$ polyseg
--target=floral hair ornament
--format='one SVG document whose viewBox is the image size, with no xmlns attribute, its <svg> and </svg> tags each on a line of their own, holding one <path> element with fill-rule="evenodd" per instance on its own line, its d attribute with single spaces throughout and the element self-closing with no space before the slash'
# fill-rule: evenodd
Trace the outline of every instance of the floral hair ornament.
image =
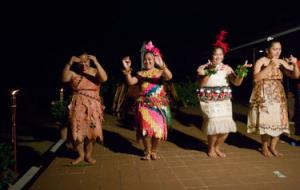
<svg viewBox="0 0 300 190">
<path fill-rule="evenodd" d="M 268 39 L 267 40 L 268 42 L 273 40 L 275 39 L 271 36 L 270 36 L 266 38 Z"/>
<path fill-rule="evenodd" d="M 157 55 L 161 56 L 160 50 L 153 45 L 152 41 L 149 41 L 146 45 L 145 43 L 145 48 L 146 52 L 151 52 L 155 55 Z"/>
<path fill-rule="evenodd" d="M 228 42 L 227 44 L 224 40 L 225 40 L 225 36 L 229 33 L 227 31 L 223 30 L 217 35 L 216 39 L 217 37 L 217 41 L 213 44 L 212 44 L 213 46 L 222 48 L 225 55 L 228 52 L 229 48 Z"/>
<path fill-rule="evenodd" d="M 161 54 L 159 49 L 153 45 L 152 41 L 150 41 L 147 43 L 143 42 L 143 44 L 140 51 L 141 53 L 141 66 L 142 70 L 144 67 L 143 62 L 144 64 L 144 56 L 147 52 L 151 52 L 152 53 L 156 56 L 158 55 L 162 57 L 162 54 Z"/>
</svg>

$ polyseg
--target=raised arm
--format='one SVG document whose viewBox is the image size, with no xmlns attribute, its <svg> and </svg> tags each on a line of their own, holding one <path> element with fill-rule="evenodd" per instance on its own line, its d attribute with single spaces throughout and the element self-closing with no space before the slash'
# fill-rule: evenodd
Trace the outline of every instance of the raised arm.
<svg viewBox="0 0 300 190">
<path fill-rule="evenodd" d="M 246 60 L 244 64 L 245 65 L 239 65 L 236 71 L 238 72 L 236 74 L 230 66 L 227 66 L 227 68 L 229 75 L 229 79 L 232 84 L 236 86 L 240 86 L 244 78 L 247 74 L 247 69 L 252 67 L 252 64 L 248 64 L 248 60 Z"/>
<path fill-rule="evenodd" d="M 205 64 L 199 66 L 197 70 L 197 74 L 199 85 L 201 86 L 205 85 L 210 77 L 210 73 L 209 75 L 206 71 L 208 70 L 206 70 L 211 63 L 211 62 L 209 59 L 208 62 Z"/>
<path fill-rule="evenodd" d="M 80 62 L 80 58 L 76 57 L 77 56 L 72 56 L 69 62 L 65 65 L 62 76 L 62 81 L 65 82 L 69 82 L 71 80 L 73 73 L 74 72 L 70 70 L 70 69 L 73 64 L 73 63 L 78 62 Z"/>
<path fill-rule="evenodd" d="M 160 55 L 157 55 L 153 58 L 155 59 L 155 63 L 162 71 L 162 75 L 163 79 L 167 81 L 172 79 L 172 74 L 171 72 L 167 67 L 165 63 L 162 59 Z"/>
<path fill-rule="evenodd" d="M 92 55 L 88 55 L 89 59 L 92 60 L 96 67 L 97 71 L 97 75 L 96 75 L 98 78 L 100 82 L 104 82 L 107 81 L 107 74 L 99 62 L 96 57 Z"/>
<path fill-rule="evenodd" d="M 138 79 L 137 78 L 132 76 L 131 73 L 132 72 L 131 65 L 131 61 L 129 56 L 127 56 L 123 58 L 122 61 L 124 69 L 123 71 L 122 71 L 125 76 L 126 80 L 129 86 L 130 85 L 134 85 L 138 83 Z"/>
<path fill-rule="evenodd" d="M 266 78 L 268 78 L 268 76 L 272 71 L 274 68 L 278 68 L 280 67 L 280 63 L 277 61 L 270 60 L 270 62 L 266 67 L 262 69 L 262 68 L 264 64 L 267 60 L 266 61 L 267 57 L 266 59 L 265 57 L 260 59 L 255 63 L 254 68 L 253 74 L 254 78 L 254 82 L 257 82 Z"/>
<path fill-rule="evenodd" d="M 300 77 L 300 73 L 298 65 L 298 61 L 297 58 L 291 55 L 290 58 L 285 59 L 286 64 L 293 67 L 293 70 L 284 70 L 284 73 L 288 76 L 294 79 L 298 79 Z M 288 63 L 288 62 L 293 63 L 290 65 Z"/>
</svg>

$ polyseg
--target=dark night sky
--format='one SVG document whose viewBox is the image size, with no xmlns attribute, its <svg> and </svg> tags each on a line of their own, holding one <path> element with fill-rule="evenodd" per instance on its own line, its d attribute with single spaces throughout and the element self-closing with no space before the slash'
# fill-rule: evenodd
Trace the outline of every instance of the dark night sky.
<svg viewBox="0 0 300 190">
<path fill-rule="evenodd" d="M 169 66 L 173 71 L 175 76 L 194 75 L 197 65 L 202 64 L 206 59 L 204 52 L 208 49 L 215 40 L 216 35 L 220 29 L 224 28 L 229 31 L 228 42 L 233 47 L 286 29 L 300 25 L 300 10 L 296 4 L 283 1 L 279 4 L 275 4 L 275 1 L 239 1 L 190 1 L 186 0 L 178 2 L 170 1 L 118 1 L 112 0 L 105 3 L 90 3 L 86 2 L 78 3 L 47 3 L 40 0 L 40 3 L 16 2 L 1 6 L 1 33 L 2 59 L 1 92 L 2 102 L 7 96 L 9 89 L 14 88 L 20 88 L 24 94 L 36 94 L 39 90 L 39 97 L 47 97 L 46 100 L 53 98 L 61 85 L 60 78 L 63 67 L 72 55 L 77 55 L 85 51 L 97 56 L 107 71 L 110 78 L 119 74 L 122 56 L 129 54 L 135 61 L 136 69 L 139 65 L 139 50 L 142 42 L 150 40 L 161 49 Z"/>
</svg>

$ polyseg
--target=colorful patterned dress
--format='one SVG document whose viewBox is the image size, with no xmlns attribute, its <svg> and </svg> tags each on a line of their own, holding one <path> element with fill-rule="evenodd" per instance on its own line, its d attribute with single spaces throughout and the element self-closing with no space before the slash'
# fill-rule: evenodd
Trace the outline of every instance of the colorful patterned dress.
<svg viewBox="0 0 300 190">
<path fill-rule="evenodd" d="M 136 118 L 138 126 L 137 133 L 137 138 L 138 140 L 143 137 L 152 137 L 164 140 L 168 139 L 167 138 L 167 126 L 170 119 L 170 113 L 169 100 L 166 93 L 165 87 L 161 78 L 159 75 L 159 70 L 155 68 L 151 70 L 146 70 L 142 71 L 138 78 L 139 79 L 140 91 L 139 97 L 137 99 L 137 108 Z"/>
<path fill-rule="evenodd" d="M 198 95 L 202 116 L 203 118 L 202 131 L 207 135 L 225 134 L 231 132 L 236 132 L 236 125 L 233 119 L 232 115 L 231 90 L 228 83 L 227 78 L 227 74 L 225 69 L 225 65 L 222 65 L 220 69 L 217 73 L 210 76 L 206 84 L 202 86 L 198 90 Z"/>
<path fill-rule="evenodd" d="M 92 141 L 100 140 L 102 143 L 103 139 L 102 127 L 103 115 L 103 106 L 99 95 L 100 89 L 100 82 L 91 80 L 96 80 L 95 78 L 91 79 L 81 75 L 75 74 L 74 75 L 71 80 L 71 85 L 73 90 L 73 94 L 71 102 L 69 106 L 69 118 L 71 126 L 73 139 L 76 142 L 83 142 L 85 138 L 86 138 Z"/>
<path fill-rule="evenodd" d="M 261 135 L 266 134 L 273 136 L 278 136 L 282 133 L 286 133 L 289 134 L 289 127 L 286 96 L 282 82 L 283 75 L 280 69 L 274 69 L 270 74 L 267 79 L 264 79 L 257 82 L 253 88 L 250 100 L 251 105 L 250 110 L 248 115 L 247 130 L 250 133 L 255 132 Z"/>
</svg>

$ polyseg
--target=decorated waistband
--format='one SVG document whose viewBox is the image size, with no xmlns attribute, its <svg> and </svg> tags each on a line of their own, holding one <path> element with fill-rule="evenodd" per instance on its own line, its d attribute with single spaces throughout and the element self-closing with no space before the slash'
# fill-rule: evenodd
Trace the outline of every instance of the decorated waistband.
<svg viewBox="0 0 300 190">
<path fill-rule="evenodd" d="M 199 89 L 197 89 L 197 94 L 200 101 L 219 101 L 231 99 L 232 95 L 232 91 L 230 87 L 228 86 L 218 86 L 214 87 L 202 87 Z"/>
<path fill-rule="evenodd" d="M 75 91 L 72 93 L 82 95 L 89 98 L 100 102 L 101 104 L 101 100 L 99 95 L 98 97 L 96 96 L 92 96 L 81 91 Z"/>
<path fill-rule="evenodd" d="M 141 104 L 145 106 L 152 106 L 150 107 L 155 106 L 159 107 L 162 106 L 168 106 L 169 104 L 169 100 L 166 96 L 162 97 L 141 96 L 137 98 L 137 103 Z"/>
</svg>

